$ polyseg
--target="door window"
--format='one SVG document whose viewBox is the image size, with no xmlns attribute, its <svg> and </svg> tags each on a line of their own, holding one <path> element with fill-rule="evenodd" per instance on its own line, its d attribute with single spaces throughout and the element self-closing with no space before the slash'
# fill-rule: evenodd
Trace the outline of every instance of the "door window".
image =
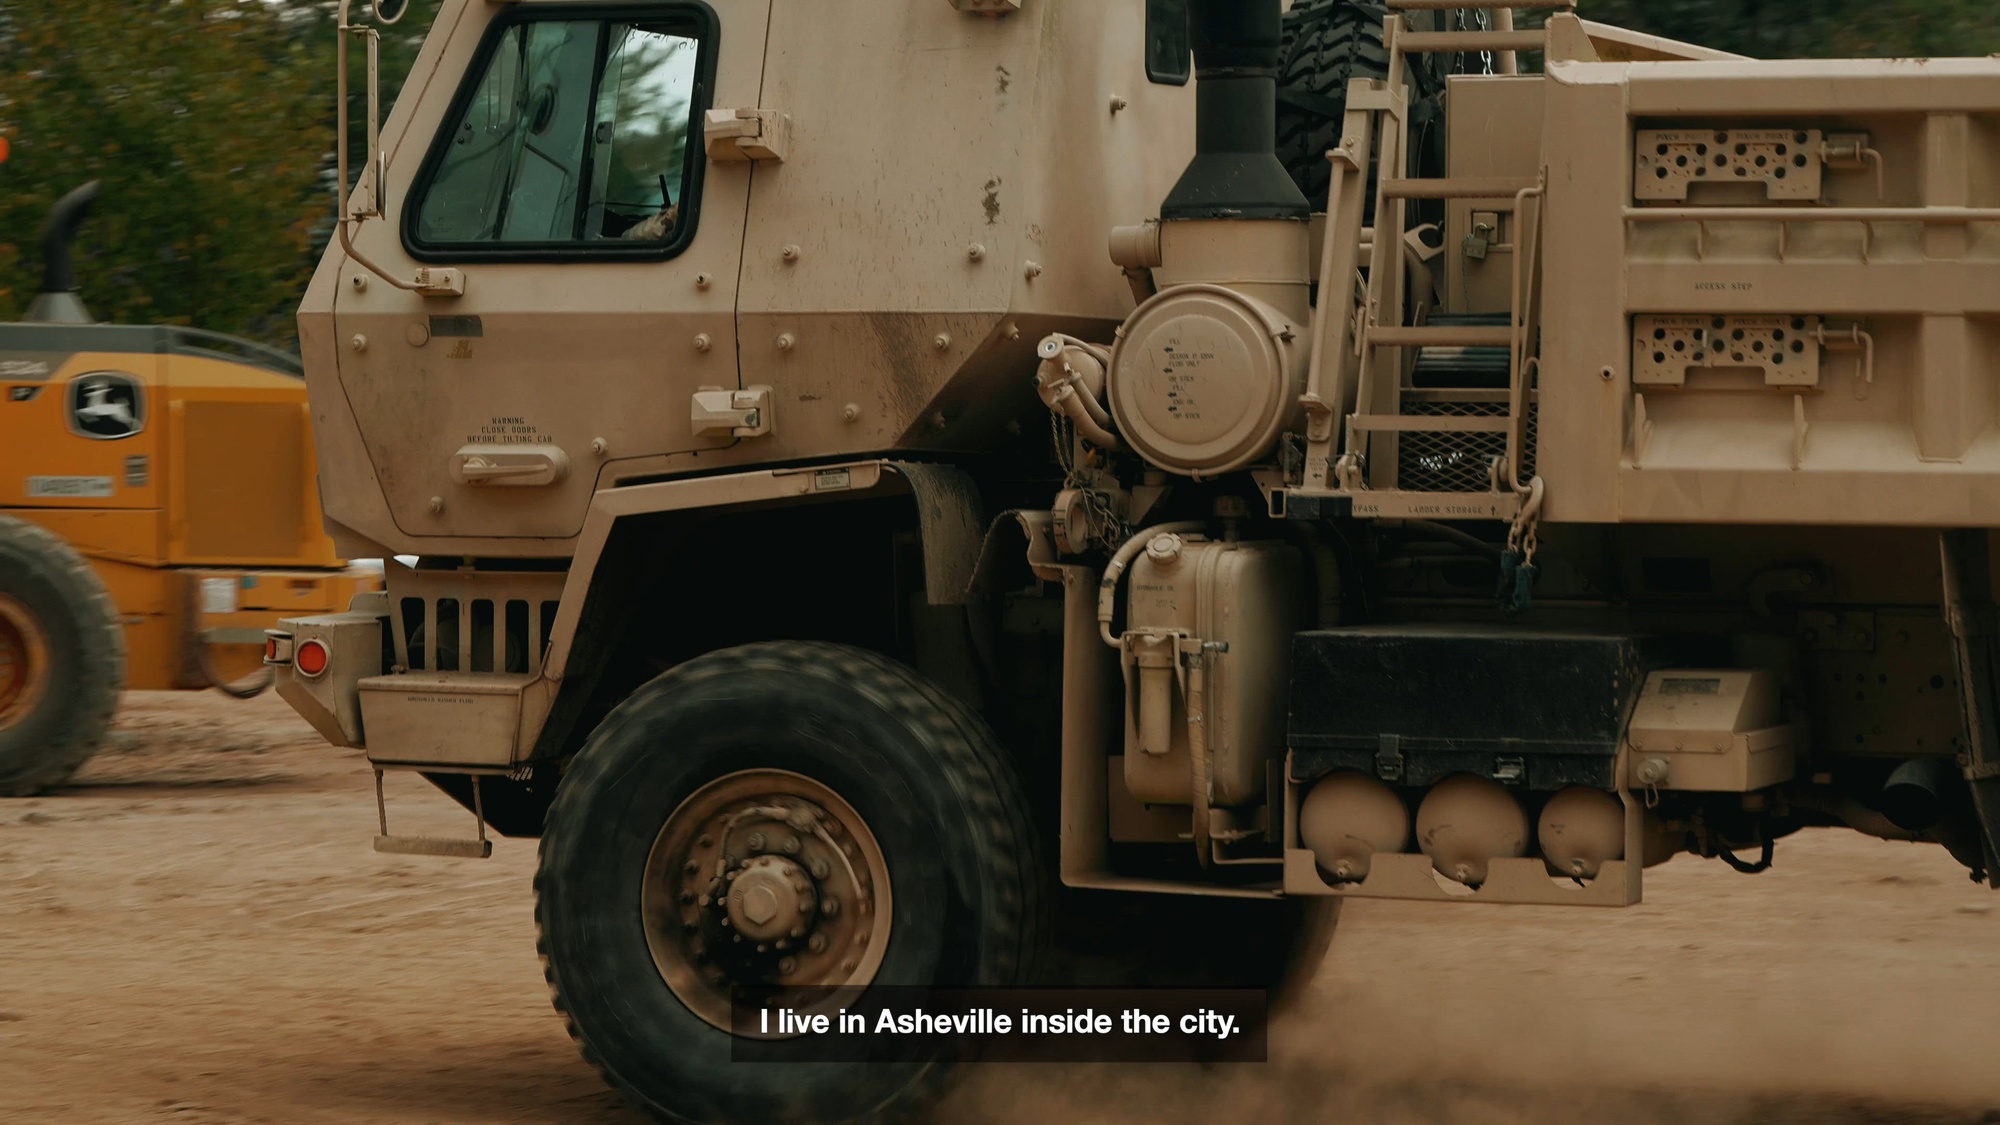
<svg viewBox="0 0 2000 1125">
<path fill-rule="evenodd" d="M 405 219 L 405 239 L 419 256 L 534 258 L 552 256 L 668 256 L 687 244 L 693 233 L 702 158 L 698 123 L 706 102 L 714 34 L 691 8 L 678 13 L 626 19 L 516 19 L 492 35 L 427 162 Z"/>
</svg>

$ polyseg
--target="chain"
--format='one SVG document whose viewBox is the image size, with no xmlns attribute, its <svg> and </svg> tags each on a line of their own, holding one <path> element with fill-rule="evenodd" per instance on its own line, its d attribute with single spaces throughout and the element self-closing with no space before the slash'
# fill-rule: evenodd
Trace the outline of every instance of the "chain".
<svg viewBox="0 0 2000 1125">
<path fill-rule="evenodd" d="M 1110 551 L 1130 537 L 1130 529 L 1115 509 L 1109 495 L 1103 490 L 1093 486 L 1095 482 L 1076 464 L 1074 422 L 1064 416 L 1051 413 L 1052 434 L 1058 463 L 1063 473 L 1065 489 L 1080 493 L 1087 507 L 1091 537 Z"/>
<path fill-rule="evenodd" d="M 1484 9 L 1478 9 L 1468 22 L 1467 9 L 1455 9 L 1453 17 L 1456 21 L 1455 30 L 1462 32 L 1472 30 L 1483 32 L 1490 29 L 1491 21 L 1488 12 Z M 1478 73 L 1482 75 L 1492 75 L 1496 73 L 1494 57 L 1492 51 L 1479 51 L 1478 56 L 1480 69 Z"/>
<path fill-rule="evenodd" d="M 1074 445 L 1072 423 L 1060 413 L 1050 412 L 1052 435 L 1058 465 L 1063 471 L 1066 486 L 1076 477 L 1073 454 Z"/>
<path fill-rule="evenodd" d="M 1496 600 L 1507 613 L 1520 613 L 1531 605 L 1531 590 L 1537 571 L 1535 560 L 1538 544 L 1538 522 L 1545 488 L 1540 477 L 1536 475 L 1529 483 L 1519 511 L 1510 525 L 1506 547 L 1501 556 L 1499 580 L 1496 589 Z"/>
</svg>

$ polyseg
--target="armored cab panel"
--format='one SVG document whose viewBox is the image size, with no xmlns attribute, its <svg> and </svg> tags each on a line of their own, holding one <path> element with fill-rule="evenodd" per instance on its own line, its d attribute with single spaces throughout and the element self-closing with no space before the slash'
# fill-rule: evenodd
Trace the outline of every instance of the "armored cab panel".
<svg viewBox="0 0 2000 1125">
<path fill-rule="evenodd" d="M 689 424 L 690 398 L 701 385 L 736 387 L 734 300 L 751 164 L 710 164 L 702 155 L 703 116 L 713 106 L 755 106 L 770 8 L 764 0 L 719 4 L 661 3 L 619 9 L 456 0 L 445 4 L 382 135 L 387 172 L 380 216 L 353 225 L 352 250 L 400 280 L 424 268 L 459 271 L 463 295 L 427 295 L 389 283 L 343 252 L 328 253 L 300 315 L 327 476 L 327 515 L 350 533 L 398 550 L 427 552 L 459 538 L 512 541 L 509 554 L 564 554 L 607 467 L 650 458 L 665 467 L 729 445 L 729 436 L 695 438 Z"/>
<path fill-rule="evenodd" d="M 2000 433 L 1994 429 L 2000 328 L 2000 59 L 1554 63 L 1548 68 L 1543 148 L 1548 177 L 1542 272 L 1538 471 L 1547 483 L 1546 520 L 1949 526 L 2000 523 Z"/>
<path fill-rule="evenodd" d="M 362 190 L 349 251 L 329 252 L 301 309 L 329 518 L 344 543 L 408 553 L 567 556 L 595 491 L 621 483 L 746 465 L 895 449 L 954 449 L 987 445 L 1006 423 L 1033 410 L 1034 343 L 1056 329 L 1106 341 L 1134 299 L 1107 253 L 1106 231 L 1149 216 L 1193 151 L 1192 87 L 1147 80 L 1143 0 L 1033 4 L 997 15 L 933 0 L 657 2 L 625 8 L 448 0 L 383 133 L 387 185 L 379 202 Z"/>
<path fill-rule="evenodd" d="M 1149 83 L 1143 57 L 1144 3 L 1040 3 L 1003 18 L 976 17 L 931 0 L 841 5 L 777 0 L 766 62 L 765 106 L 792 119 L 792 149 L 783 163 L 759 168 L 752 190 L 740 304 L 744 381 L 774 387 L 779 421 L 766 453 L 791 457 L 889 447 L 950 448 L 989 443 L 1000 425 L 1035 406 L 1028 380 L 1035 343 L 1049 331 L 1066 331 L 1104 342 L 1133 305 L 1129 288 L 1107 256 L 1107 231 L 1151 216 L 1192 153 L 1192 87 Z"/>
</svg>

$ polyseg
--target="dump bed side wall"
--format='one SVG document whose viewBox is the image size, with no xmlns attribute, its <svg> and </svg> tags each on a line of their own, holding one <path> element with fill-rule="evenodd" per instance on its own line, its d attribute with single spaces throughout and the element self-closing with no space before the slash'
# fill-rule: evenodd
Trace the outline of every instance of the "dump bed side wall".
<svg viewBox="0 0 2000 1125">
<path fill-rule="evenodd" d="M 2000 60 L 1794 61 L 1551 65 L 1543 145 L 1549 177 L 1544 273 L 1539 462 L 1550 520 L 1740 522 L 1939 526 L 2000 524 L 2000 436 L 1993 427 L 2000 366 L 2000 64 L 2000 62 Z M 1636 129 L 1728 130 L 1734 128 L 1865 132 L 1880 161 L 1880 193 L 1873 164 L 1825 170 L 1823 194 L 1817 199 L 1765 199 L 1756 184 L 1701 184 L 1683 201 L 1639 201 L 1633 196 Z M 1635 384 L 1634 316 L 1745 317 L 1817 318 L 1831 329 L 1861 328 L 1869 347 L 1821 348 L 1816 386 L 1773 386 L 1742 368 L 1693 370 L 1681 387 Z M 1699 222 L 1696 212 L 1727 207 L 1730 218 Z"/>
</svg>

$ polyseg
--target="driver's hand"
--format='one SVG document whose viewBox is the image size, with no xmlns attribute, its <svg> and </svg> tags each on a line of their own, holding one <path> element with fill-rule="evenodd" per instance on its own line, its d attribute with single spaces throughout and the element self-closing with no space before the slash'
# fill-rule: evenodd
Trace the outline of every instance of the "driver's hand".
<svg viewBox="0 0 2000 1125">
<path fill-rule="evenodd" d="M 652 241 L 664 239 L 677 223 L 678 215 L 678 204 L 676 203 L 627 229 L 619 238 L 627 240 Z"/>
</svg>

